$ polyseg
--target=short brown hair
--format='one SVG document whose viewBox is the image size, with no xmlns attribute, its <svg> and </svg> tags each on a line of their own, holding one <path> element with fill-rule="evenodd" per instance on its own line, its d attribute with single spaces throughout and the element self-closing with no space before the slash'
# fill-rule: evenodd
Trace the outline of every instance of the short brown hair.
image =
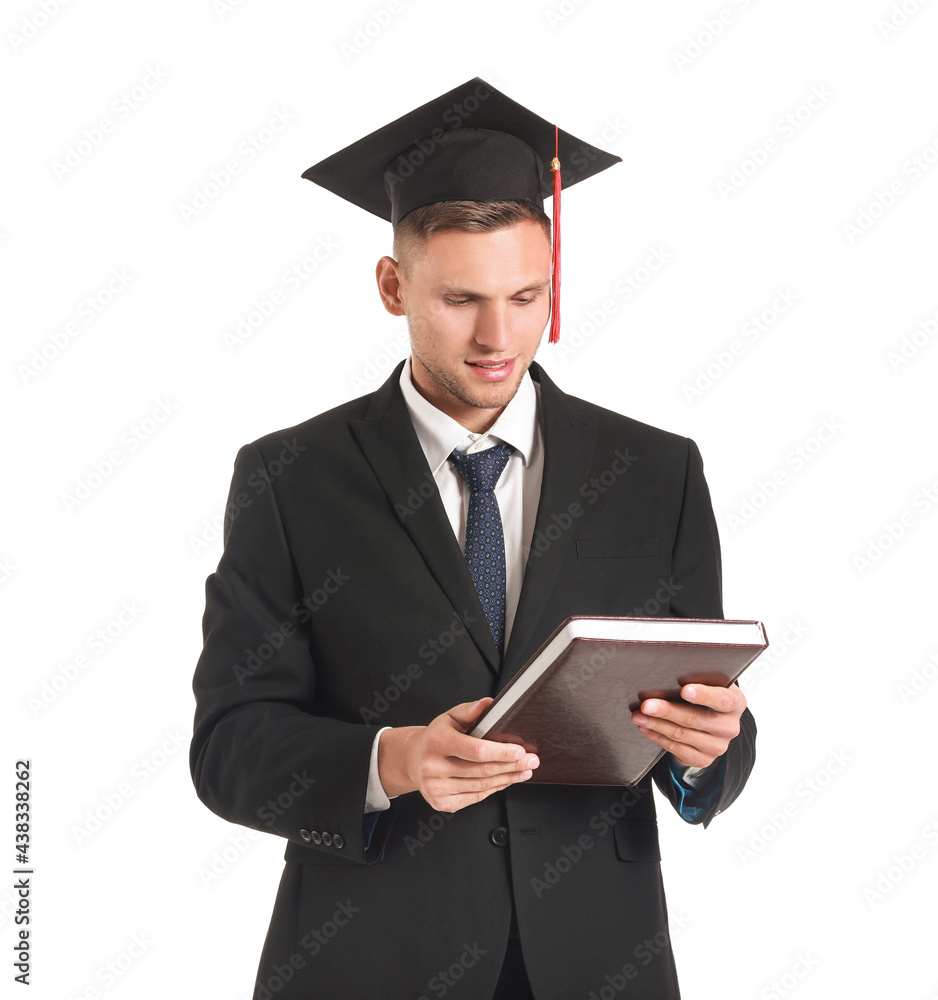
<svg viewBox="0 0 938 1000">
<path fill-rule="evenodd" d="M 438 233 L 446 231 L 489 232 L 512 227 L 526 221 L 539 222 L 549 242 L 551 235 L 551 221 L 545 213 L 530 202 L 518 200 L 484 202 L 472 201 L 443 201 L 419 207 L 406 215 L 394 229 L 393 255 L 407 271 L 411 261 L 422 253 L 428 240 Z"/>
</svg>

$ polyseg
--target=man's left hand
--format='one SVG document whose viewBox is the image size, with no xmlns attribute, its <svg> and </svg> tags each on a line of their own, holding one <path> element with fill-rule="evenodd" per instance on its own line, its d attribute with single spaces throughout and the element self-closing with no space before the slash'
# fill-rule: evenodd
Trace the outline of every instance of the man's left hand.
<svg viewBox="0 0 938 1000">
<path fill-rule="evenodd" d="M 732 683 L 728 688 L 698 684 L 688 684 L 681 689 L 681 697 L 691 705 L 656 698 L 643 700 L 640 711 L 632 712 L 632 718 L 645 736 L 673 754 L 683 766 L 707 767 L 726 752 L 729 743 L 740 731 L 739 719 L 746 706 L 746 699 L 739 687 Z"/>
</svg>

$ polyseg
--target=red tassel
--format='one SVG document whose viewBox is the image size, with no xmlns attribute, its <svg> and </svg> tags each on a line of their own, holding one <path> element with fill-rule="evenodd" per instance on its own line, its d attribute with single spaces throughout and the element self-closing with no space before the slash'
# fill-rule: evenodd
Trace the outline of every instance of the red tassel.
<svg viewBox="0 0 938 1000">
<path fill-rule="evenodd" d="M 559 339 L 560 325 L 560 290 L 561 268 L 561 240 L 560 225 L 561 203 L 561 179 L 560 162 L 558 157 L 559 147 L 559 130 L 555 124 L 555 156 L 551 163 L 551 169 L 553 173 L 553 215 L 552 228 L 553 232 L 551 290 L 552 294 L 552 305 L 549 343 L 557 343 Z"/>
</svg>

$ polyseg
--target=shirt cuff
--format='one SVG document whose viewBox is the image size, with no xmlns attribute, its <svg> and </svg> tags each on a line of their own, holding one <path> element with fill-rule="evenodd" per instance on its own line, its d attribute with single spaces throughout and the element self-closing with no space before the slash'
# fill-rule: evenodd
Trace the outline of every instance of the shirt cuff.
<svg viewBox="0 0 938 1000">
<path fill-rule="evenodd" d="M 674 756 L 669 755 L 669 772 L 678 796 L 675 806 L 682 819 L 691 824 L 703 822 L 713 804 L 722 792 L 725 761 L 722 757 L 707 767 L 683 767 Z"/>
<path fill-rule="evenodd" d="M 378 746 L 381 733 L 392 727 L 385 726 L 379 729 L 374 739 L 371 753 L 364 809 L 365 814 L 384 811 L 390 808 L 390 800 L 386 793 L 380 780 L 378 768 Z"/>
<path fill-rule="evenodd" d="M 714 763 L 705 767 L 690 766 L 685 768 L 683 774 L 679 776 L 679 781 L 692 789 L 696 789 L 706 784 L 708 777 L 716 774 L 719 768 L 717 760 Z M 674 764 L 674 768 L 672 773 L 676 775 L 679 770 L 679 766 L 675 759 Z"/>
</svg>

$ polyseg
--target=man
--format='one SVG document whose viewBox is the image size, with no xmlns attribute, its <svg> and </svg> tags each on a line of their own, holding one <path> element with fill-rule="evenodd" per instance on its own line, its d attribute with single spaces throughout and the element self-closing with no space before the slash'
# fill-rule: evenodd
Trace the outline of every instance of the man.
<svg viewBox="0 0 938 1000">
<path fill-rule="evenodd" d="M 207 584 L 205 647 L 193 682 L 198 703 L 190 763 L 201 800 L 225 818 L 286 837 L 286 863 L 257 977 L 256 998 L 571 998 L 618 994 L 660 1000 L 679 996 L 662 887 L 651 776 L 629 788 L 537 784 L 537 758 L 522 747 L 472 738 L 465 731 L 557 625 L 572 614 L 721 617 L 719 545 L 699 454 L 693 443 L 563 394 L 532 360 L 552 309 L 550 224 L 540 207 L 555 130 L 476 79 L 312 168 L 306 175 L 394 222 L 396 254 L 377 263 L 378 290 L 387 311 L 408 318 L 412 355 L 379 390 L 241 449 L 236 463 L 223 557 Z M 667 752 L 653 770 L 654 781 L 686 820 L 707 823 L 740 793 L 754 761 L 755 726 L 738 687 L 683 689 L 684 704 L 646 700 L 632 722 Z M 593 174 L 616 160 L 595 149 L 584 159 Z M 561 132 L 559 150 L 591 150 Z"/>
</svg>

